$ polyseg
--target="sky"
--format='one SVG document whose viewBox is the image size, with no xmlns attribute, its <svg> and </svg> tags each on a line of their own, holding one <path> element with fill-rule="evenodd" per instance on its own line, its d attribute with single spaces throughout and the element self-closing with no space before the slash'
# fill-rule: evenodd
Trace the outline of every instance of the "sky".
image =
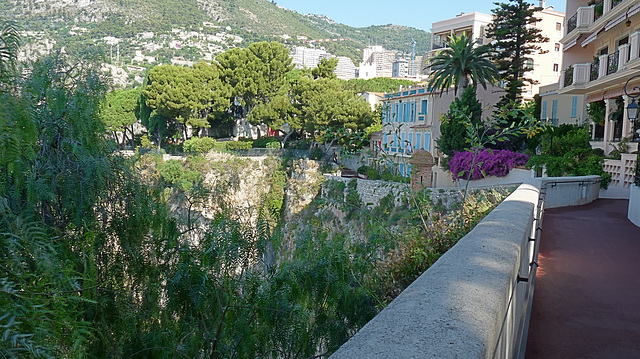
<svg viewBox="0 0 640 359">
<path fill-rule="evenodd" d="M 491 14 L 491 9 L 495 8 L 497 0 L 403 0 L 399 1 L 379 0 L 275 0 L 278 5 L 305 14 L 316 14 L 325 15 L 337 22 L 354 27 L 365 27 L 373 25 L 383 25 L 387 24 L 402 25 L 430 31 L 431 23 L 455 17 L 462 12 L 466 13 L 477 12 Z M 553 6 L 556 11 L 564 11 L 566 0 L 546 0 L 546 6 Z M 540 3 L 537 0 L 528 0 L 536 6 Z M 506 0 L 502 0 L 499 2 L 509 2 Z"/>
</svg>

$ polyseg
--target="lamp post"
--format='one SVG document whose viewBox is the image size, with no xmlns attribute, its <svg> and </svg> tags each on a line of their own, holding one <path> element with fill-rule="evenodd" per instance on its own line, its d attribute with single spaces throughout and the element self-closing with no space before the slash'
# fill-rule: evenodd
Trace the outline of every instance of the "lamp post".
<svg viewBox="0 0 640 359">
<path fill-rule="evenodd" d="M 631 103 L 627 107 L 627 111 L 628 117 L 631 122 L 635 122 L 638 118 L 638 113 L 639 107 L 635 100 L 640 96 L 640 92 L 634 96 L 628 94 L 628 85 L 632 79 L 640 77 L 640 75 L 636 75 L 628 79 L 624 87 L 624 91 L 627 96 L 632 99 Z M 636 167 L 635 174 L 635 185 L 640 187 L 640 146 L 637 151 Z M 640 87 L 634 86 L 631 90 L 640 90 Z"/>
</svg>

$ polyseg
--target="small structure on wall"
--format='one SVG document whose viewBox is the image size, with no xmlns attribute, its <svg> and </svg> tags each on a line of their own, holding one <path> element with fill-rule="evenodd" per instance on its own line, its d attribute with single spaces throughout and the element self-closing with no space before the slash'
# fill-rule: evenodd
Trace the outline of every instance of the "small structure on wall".
<svg viewBox="0 0 640 359">
<path fill-rule="evenodd" d="M 434 157 L 429 152 L 422 149 L 418 149 L 413 154 L 410 160 L 410 163 L 412 167 L 411 176 L 411 188 L 414 193 L 424 188 L 433 186 L 433 174 L 432 169 L 435 165 Z"/>
</svg>

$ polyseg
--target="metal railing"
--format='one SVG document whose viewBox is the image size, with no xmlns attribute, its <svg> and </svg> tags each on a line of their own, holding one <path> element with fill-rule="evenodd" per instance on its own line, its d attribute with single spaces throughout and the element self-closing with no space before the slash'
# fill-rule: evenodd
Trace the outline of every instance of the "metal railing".
<svg viewBox="0 0 640 359">
<path fill-rule="evenodd" d="M 574 71 L 573 66 L 569 66 L 565 71 L 564 83 L 564 87 L 567 87 L 573 84 L 573 77 Z"/>
<path fill-rule="evenodd" d="M 448 47 L 445 45 L 447 44 L 441 43 L 434 43 L 432 47 L 432 50 L 444 48 Z"/>
<path fill-rule="evenodd" d="M 640 149 L 638 152 L 636 163 L 635 176 L 635 180 L 634 182 L 636 186 L 640 187 Z"/>
<path fill-rule="evenodd" d="M 572 17 L 567 20 L 567 26 L 566 24 L 567 34 L 568 34 L 572 32 L 577 26 L 577 19 L 578 13 L 576 12 Z"/>
<path fill-rule="evenodd" d="M 604 4 L 604 0 L 593 5 L 594 7 L 594 22 L 598 19 L 603 15 Z"/>
<path fill-rule="evenodd" d="M 614 53 L 608 55 L 607 62 L 607 75 L 617 72 L 618 68 L 619 58 L 619 51 L 615 51 Z"/>
<path fill-rule="evenodd" d="M 611 10 L 612 9 L 621 3 L 622 3 L 623 0 L 612 0 L 611 6 Z"/>
<path fill-rule="evenodd" d="M 598 57 L 596 57 L 592 63 L 590 69 L 590 81 L 594 81 L 594 80 L 598 79 L 599 75 L 599 69 L 600 61 Z"/>
</svg>

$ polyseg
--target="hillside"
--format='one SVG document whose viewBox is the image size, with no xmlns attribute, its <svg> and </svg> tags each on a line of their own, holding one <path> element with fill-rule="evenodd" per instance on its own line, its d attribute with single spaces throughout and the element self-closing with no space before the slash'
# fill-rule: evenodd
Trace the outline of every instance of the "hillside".
<svg viewBox="0 0 640 359">
<path fill-rule="evenodd" d="M 355 28 L 337 23 L 322 15 L 307 15 L 283 8 L 267 0 L 27 0 L 10 0 L 0 2 L 0 10 L 6 17 L 18 20 L 24 29 L 29 29 L 31 38 L 27 41 L 32 43 L 45 37 L 55 41 L 55 47 L 65 46 L 67 51 L 86 49 L 88 43 L 100 47 L 111 56 L 111 45 L 119 43 L 122 60 L 131 60 L 135 55 L 135 50 L 140 50 L 147 55 L 160 50 L 159 59 L 178 56 L 188 60 L 207 59 L 231 47 L 244 46 L 257 41 L 280 41 L 291 47 L 305 44 L 304 39 L 345 38 L 350 40 L 321 44 L 327 51 L 339 56 L 349 56 L 356 63 L 360 61 L 362 49 L 368 45 L 380 45 L 408 56 L 411 52 L 410 34 L 416 39 L 416 54 L 421 55 L 430 48 L 430 34 L 421 30 L 397 25 L 372 26 L 364 28 Z M 143 33 L 152 33 L 156 46 L 146 47 L 139 40 Z M 111 43 L 104 44 L 104 37 L 116 37 Z M 180 46 L 172 45 L 170 40 L 180 41 Z M 174 29 L 183 29 L 181 37 Z"/>
</svg>

